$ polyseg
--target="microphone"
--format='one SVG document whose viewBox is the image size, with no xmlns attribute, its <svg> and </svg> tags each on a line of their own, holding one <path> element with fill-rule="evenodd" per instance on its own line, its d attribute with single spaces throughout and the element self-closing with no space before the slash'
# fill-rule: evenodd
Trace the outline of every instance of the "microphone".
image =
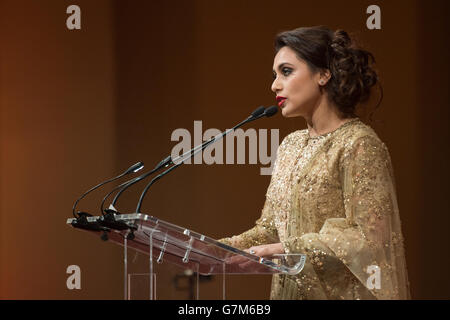
<svg viewBox="0 0 450 320">
<path fill-rule="evenodd" d="M 164 159 L 152 170 L 140 176 L 130 180 L 116 187 L 103 198 L 100 209 L 103 215 L 104 209 L 104 204 L 107 198 L 113 193 L 117 190 L 120 189 L 115 196 L 111 204 L 112 207 L 114 208 L 118 199 L 123 192 L 130 187 L 136 183 L 146 178 L 163 167 L 167 167 L 172 164 L 179 159 L 185 157 L 193 152 L 197 152 L 200 148 L 204 149 L 208 145 L 214 141 L 216 137 L 214 137 L 209 140 L 198 146 L 173 159 L 170 155 Z M 250 116 L 245 120 L 241 123 L 229 131 L 236 129 L 239 125 L 240 126 L 250 121 L 255 120 L 264 115 L 264 113 L 266 110 L 262 105 L 252 112 Z"/>
<path fill-rule="evenodd" d="M 276 106 L 272 106 L 268 107 L 264 112 L 264 114 L 266 117 L 270 117 L 274 115 L 278 112 L 278 107 Z"/>
<path fill-rule="evenodd" d="M 87 191 L 80 197 L 76 200 L 73 206 L 73 214 L 75 218 L 79 218 L 81 213 L 84 213 L 82 212 L 77 212 L 78 216 L 75 214 L 75 210 L 77 205 L 79 201 L 85 197 L 86 195 L 100 187 L 108 183 L 116 180 L 120 178 L 133 172 L 136 172 L 140 170 L 145 166 L 142 162 L 138 162 L 127 169 L 126 171 L 119 175 L 115 177 L 101 183 L 93 187 Z"/>
<path fill-rule="evenodd" d="M 265 110 L 264 106 L 260 106 L 251 113 L 251 114 L 245 121 L 249 122 L 257 119 L 264 114 Z M 169 165 L 174 163 L 171 158 L 171 156 L 168 156 L 158 164 L 158 166 L 153 170 L 155 171 L 160 169 L 160 168 L 169 166 Z M 206 144 L 208 144 L 215 140 L 215 136 L 208 141 L 199 146 L 196 147 L 187 152 L 182 155 L 177 157 L 176 159 L 178 159 L 187 155 L 191 153 L 191 152 L 195 152 L 198 148 L 202 147 Z M 238 125 L 239 126 L 240 126 L 247 122 L 245 122 Z M 236 126 L 233 130 L 237 128 Z M 276 113 L 277 109 L 275 112 Z"/>
<path fill-rule="evenodd" d="M 116 180 L 124 176 L 141 170 L 144 166 L 143 162 L 138 162 L 130 167 L 125 171 L 121 174 L 115 177 L 105 181 L 93 187 L 87 191 L 80 197 L 76 200 L 73 206 L 73 214 L 76 220 L 72 221 L 72 226 L 78 228 L 97 231 L 105 231 L 101 238 L 106 241 L 107 239 L 106 231 L 109 231 L 109 229 L 105 227 L 100 225 L 97 221 L 89 222 L 87 217 L 93 216 L 86 212 L 79 211 L 75 212 L 76 207 L 79 201 L 83 199 L 86 195 L 100 187 L 108 183 Z"/>
<path fill-rule="evenodd" d="M 264 106 L 261 106 L 259 107 L 252 112 L 250 117 L 256 117 L 263 113 L 264 113 L 265 109 Z"/>
<path fill-rule="evenodd" d="M 208 141 L 204 143 L 199 147 L 194 148 L 189 152 L 190 154 L 186 158 L 181 160 L 180 163 L 176 164 L 151 180 L 149 184 L 145 188 L 141 194 L 140 198 L 137 205 L 136 213 L 141 213 L 140 211 L 142 204 L 144 198 L 149 188 L 158 180 L 170 172 L 184 163 L 184 161 L 192 157 L 199 152 L 203 150 L 210 144 L 220 139 L 232 131 L 247 123 L 255 120 L 265 116 L 270 117 L 276 114 L 278 110 L 277 106 L 272 106 L 265 109 L 262 107 L 257 108 L 248 118 L 232 128 L 225 131 L 217 136 L 212 138 Z M 197 150 L 194 152 L 195 148 Z"/>
</svg>

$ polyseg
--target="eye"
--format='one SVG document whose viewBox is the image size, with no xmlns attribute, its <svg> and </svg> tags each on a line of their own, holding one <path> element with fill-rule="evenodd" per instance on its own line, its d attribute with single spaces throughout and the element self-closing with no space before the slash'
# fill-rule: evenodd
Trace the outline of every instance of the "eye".
<svg viewBox="0 0 450 320">
<path fill-rule="evenodd" d="M 284 76 L 288 76 L 292 71 L 292 69 L 287 67 L 283 67 L 285 68 L 282 68 L 282 73 Z"/>
</svg>

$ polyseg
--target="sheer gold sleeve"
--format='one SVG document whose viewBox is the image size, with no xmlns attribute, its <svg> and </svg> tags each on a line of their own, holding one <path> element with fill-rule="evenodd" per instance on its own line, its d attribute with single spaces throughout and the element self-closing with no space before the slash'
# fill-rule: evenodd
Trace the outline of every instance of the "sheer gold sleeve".
<svg viewBox="0 0 450 320">
<path fill-rule="evenodd" d="M 274 220 L 274 214 L 270 199 L 269 191 L 266 193 L 266 198 L 260 218 L 255 222 L 255 226 L 239 235 L 221 239 L 217 241 L 241 249 L 246 249 L 255 246 L 279 242 L 278 232 Z M 270 184 L 268 188 L 270 191 L 270 187 L 278 178 L 277 173 L 280 169 L 279 167 L 280 159 L 286 148 L 286 146 L 289 136 L 287 136 L 282 142 L 277 150 L 277 157 L 274 164 Z"/>
<path fill-rule="evenodd" d="M 217 240 L 223 243 L 242 250 L 250 247 L 265 244 L 273 243 L 278 241 L 277 231 L 273 219 L 273 215 L 268 202 L 267 199 L 262 211 L 261 217 L 256 221 L 255 226 L 251 229 L 239 235 L 221 239 Z"/>
<path fill-rule="evenodd" d="M 308 262 L 298 280 L 301 285 L 302 280 L 311 277 L 316 279 L 329 298 L 336 299 L 345 298 L 410 299 L 402 235 L 395 189 L 395 182 L 389 153 L 385 145 L 375 136 L 367 135 L 356 139 L 342 154 L 339 163 L 339 171 L 343 193 L 345 212 L 345 218 L 333 218 L 327 219 L 318 233 L 307 233 L 300 236 L 290 236 L 282 242 L 287 253 L 306 253 Z"/>
</svg>

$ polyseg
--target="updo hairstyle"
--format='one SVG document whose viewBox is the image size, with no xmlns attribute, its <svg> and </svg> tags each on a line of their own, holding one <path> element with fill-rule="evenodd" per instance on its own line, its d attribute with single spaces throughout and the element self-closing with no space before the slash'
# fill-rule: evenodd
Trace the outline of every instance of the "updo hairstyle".
<svg viewBox="0 0 450 320">
<path fill-rule="evenodd" d="M 331 79 L 322 87 L 327 93 L 329 98 L 338 108 L 344 118 L 356 117 L 356 106 L 367 101 L 371 95 L 372 87 L 378 84 L 380 88 L 380 92 L 381 96 L 376 108 L 380 105 L 383 95 L 382 88 L 377 74 L 371 65 L 375 63 L 375 58 L 371 53 L 363 49 L 357 47 L 354 42 L 344 30 L 339 30 L 333 31 L 325 26 L 318 26 L 314 27 L 303 27 L 292 30 L 279 33 L 275 39 L 275 51 L 278 52 L 281 48 L 286 46 L 292 49 L 296 53 L 297 57 L 305 62 L 313 74 L 328 69 L 331 74 Z"/>
</svg>

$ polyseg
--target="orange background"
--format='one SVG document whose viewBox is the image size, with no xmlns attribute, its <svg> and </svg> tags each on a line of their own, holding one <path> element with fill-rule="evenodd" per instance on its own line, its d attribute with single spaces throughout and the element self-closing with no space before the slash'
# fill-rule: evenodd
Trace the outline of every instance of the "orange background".
<svg viewBox="0 0 450 320">
<path fill-rule="evenodd" d="M 65 226 L 74 201 L 84 190 L 122 171 L 136 161 L 143 161 L 149 169 L 169 154 L 175 143 L 169 139 L 176 128 L 187 128 L 192 134 L 194 120 L 202 120 L 204 130 L 211 128 L 226 129 L 241 121 L 258 106 L 274 104 L 274 95 L 270 90 L 273 56 L 273 39 L 277 32 L 301 26 L 326 25 L 333 29 L 341 28 L 357 35 L 365 48 L 374 54 L 384 90 L 384 99 L 372 126 L 389 148 L 394 166 L 412 295 L 415 299 L 450 298 L 449 266 L 448 151 L 448 114 L 449 102 L 447 1 L 276 1 L 116 1 L 99 0 L 93 1 L 23 1 L 1 0 L 0 8 L 0 299 L 123 299 L 122 248 Z M 168 175 L 151 189 L 144 202 L 143 211 L 170 222 L 216 238 L 237 234 L 251 227 L 259 216 L 270 177 L 260 175 L 260 165 L 204 165 L 187 165 Z M 228 299 L 267 299 L 269 294 L 270 276 L 230 276 L 228 280 Z M 280 129 L 280 140 L 290 132 L 306 127 L 303 119 L 284 119 L 278 114 L 274 118 L 257 121 L 243 129 Z M 66 268 L 74 263 L 82 269 L 82 290 L 68 290 Z M 133 211 L 143 183 L 125 192 L 118 204 L 122 211 Z M 381 7 L 381 30 L 368 30 L 366 8 L 373 3 Z M 68 30 L 66 7 L 76 3 L 81 9 L 81 30 Z M 96 213 L 105 188 L 80 202 L 80 208 Z M 170 296 L 175 288 L 161 288 L 161 297 L 186 298 L 186 292 Z M 207 289 L 201 298 L 209 298 Z"/>
</svg>

